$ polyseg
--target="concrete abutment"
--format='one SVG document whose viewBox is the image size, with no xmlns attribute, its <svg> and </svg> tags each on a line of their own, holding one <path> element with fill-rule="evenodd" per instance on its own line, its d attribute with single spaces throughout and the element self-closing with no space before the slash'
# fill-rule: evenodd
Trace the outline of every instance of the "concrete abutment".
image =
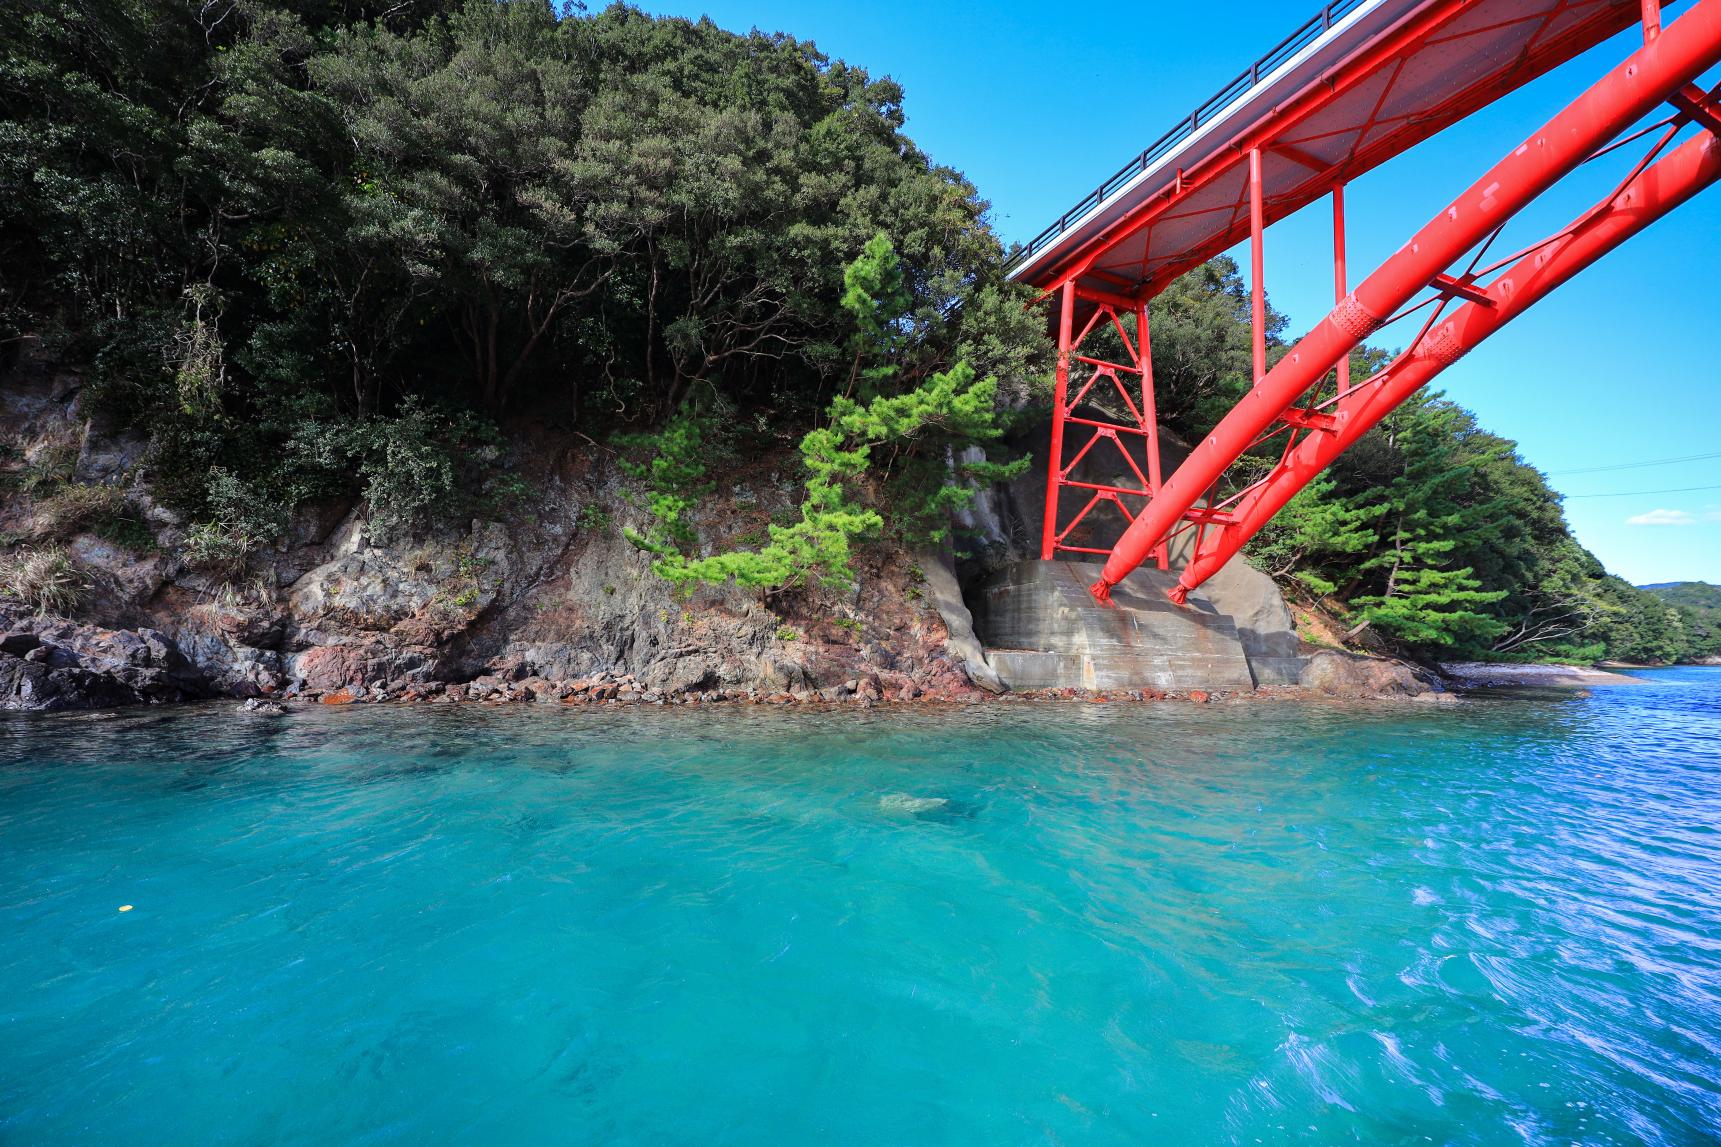
<svg viewBox="0 0 1721 1147">
<path fill-rule="evenodd" d="M 988 665 L 1004 685 L 1012 689 L 1075 688 L 1079 689 L 1248 690 L 1259 684 L 1293 683 L 1301 659 L 1269 655 L 1280 646 L 1256 633 L 1247 641 L 1233 617 L 1218 610 L 1205 594 L 1191 594 L 1187 607 L 1176 606 L 1164 595 L 1176 579 L 1158 570 L 1137 570 L 1114 590 L 1110 603 L 1098 603 L 1087 590 L 1101 568 L 1094 562 L 1020 560 L 1006 565 L 973 587 L 968 596 L 976 634 L 985 647 Z M 1262 670 L 1252 669 L 1248 646 L 1261 650 Z"/>
</svg>

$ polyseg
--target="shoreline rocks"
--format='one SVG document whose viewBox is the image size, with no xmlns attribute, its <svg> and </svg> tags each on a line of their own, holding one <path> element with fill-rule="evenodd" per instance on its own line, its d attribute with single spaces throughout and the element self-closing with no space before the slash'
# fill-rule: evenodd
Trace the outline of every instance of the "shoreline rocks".
<svg viewBox="0 0 1721 1147">
<path fill-rule="evenodd" d="M 0 710 L 66 711 L 168 703 L 212 696 L 206 682 L 167 635 L 155 629 L 112 629 L 0 610 Z"/>
<path fill-rule="evenodd" d="M 1339 650 L 1321 648 L 1307 655 L 1298 682 L 1299 686 L 1328 696 L 1345 697 L 1415 697 L 1445 695 L 1446 688 L 1435 674 L 1405 662 L 1378 657 L 1370 657 Z"/>
<path fill-rule="evenodd" d="M 1441 673 L 1461 688 L 1529 687 L 1558 688 L 1583 688 L 1599 685 L 1642 685 L 1642 679 L 1604 669 L 1572 665 L 1469 662 L 1441 664 Z"/>
<path fill-rule="evenodd" d="M 225 676 L 214 681 L 183 654 L 171 636 L 156 629 L 111 629 L 0 610 L 0 709 L 52 712 L 163 704 L 225 697 L 242 701 L 238 712 L 277 717 L 311 705 L 331 707 L 379 704 L 476 705 L 553 705 L 566 707 L 805 706 L 831 708 L 1032 703 L 1123 704 L 1178 702 L 1203 705 L 1290 701 L 1454 700 L 1431 675 L 1399 662 L 1326 650 L 1313 654 L 1300 684 L 1232 691 L 1054 688 L 995 693 L 975 684 L 948 659 L 936 656 L 914 670 L 865 669 L 823 687 L 795 675 L 727 685 L 700 678 L 680 685 L 621 670 L 600 670 L 567 679 L 547 677 L 519 659 L 497 658 L 465 679 L 453 666 L 420 654 L 353 644 L 318 646 L 296 660 L 313 672 L 258 679 Z"/>
</svg>

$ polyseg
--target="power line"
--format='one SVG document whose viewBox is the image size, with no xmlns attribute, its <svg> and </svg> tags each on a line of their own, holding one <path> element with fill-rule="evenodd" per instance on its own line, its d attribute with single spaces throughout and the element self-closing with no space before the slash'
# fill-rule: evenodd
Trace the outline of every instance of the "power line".
<svg viewBox="0 0 1721 1147">
<path fill-rule="evenodd" d="M 1567 500 L 1583 498 L 1621 497 L 1704 491 L 1721 489 L 1721 485 L 1704 486 L 1668 489 L 1608 493 L 1573 495 L 1564 495 Z"/>
<path fill-rule="evenodd" d="M 1548 472 L 1550 476 L 1584 474 L 1667 465 L 1714 459 L 1721 459 L 1721 452 L 1717 452 L 1683 457 L 1562 470 Z"/>
</svg>

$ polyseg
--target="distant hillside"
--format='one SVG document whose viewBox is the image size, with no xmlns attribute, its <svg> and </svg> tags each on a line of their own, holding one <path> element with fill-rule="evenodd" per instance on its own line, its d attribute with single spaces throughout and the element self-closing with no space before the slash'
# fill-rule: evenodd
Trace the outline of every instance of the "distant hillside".
<svg viewBox="0 0 1721 1147">
<path fill-rule="evenodd" d="M 1672 604 L 1711 608 L 1721 608 L 1721 586 L 1699 581 L 1684 581 L 1648 584 L 1638 587 L 1651 592 Z"/>
<path fill-rule="evenodd" d="M 1721 656 L 1721 586 L 1698 581 L 1686 581 L 1654 584 L 1638 587 L 1664 600 L 1679 613 L 1682 625 L 1688 636 L 1688 644 L 1693 656 Z"/>
</svg>

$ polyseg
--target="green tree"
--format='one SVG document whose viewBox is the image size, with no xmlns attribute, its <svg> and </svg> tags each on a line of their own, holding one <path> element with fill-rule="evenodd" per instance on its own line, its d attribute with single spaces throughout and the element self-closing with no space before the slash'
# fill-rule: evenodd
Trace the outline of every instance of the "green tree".
<svg viewBox="0 0 1721 1147">
<path fill-rule="evenodd" d="M 1471 567 L 1452 565 L 1452 555 L 1466 536 L 1482 528 L 1495 504 L 1469 505 L 1463 497 L 1471 475 L 1455 446 L 1452 431 L 1464 412 L 1428 396 L 1418 396 L 1388 417 L 1388 436 L 1400 459 L 1399 473 L 1386 485 L 1364 497 L 1378 499 L 1382 508 L 1379 541 L 1375 552 L 1356 568 L 1360 574 L 1376 574 L 1379 590 L 1349 599 L 1362 618 L 1349 637 L 1371 626 L 1409 644 L 1427 647 L 1486 647 L 1505 627 L 1481 608 L 1504 599 L 1507 590 L 1485 590 Z"/>
<path fill-rule="evenodd" d="M 634 472 L 647 480 L 655 526 L 647 535 L 629 530 L 629 539 L 658 555 L 653 569 L 677 584 L 729 582 L 768 590 L 805 585 L 812 578 L 832 586 L 851 582 L 854 546 L 886 524 L 878 509 L 861 501 L 856 489 L 869 472 L 874 448 L 890 443 L 896 448 L 880 479 L 895 513 L 908 518 L 908 530 L 941 535 L 949 512 L 973 498 L 971 479 L 993 482 L 1021 474 L 1028 462 L 971 466 L 965 476 L 950 473 L 951 447 L 993 441 L 1002 434 L 995 379 L 977 379 L 969 364 L 960 362 L 899 394 L 874 394 L 865 402 L 841 394 L 830 402 L 825 425 L 806 432 L 798 446 L 805 477 L 798 521 L 769 527 L 770 542 L 756 551 L 734 551 L 693 559 L 681 551 L 692 539 L 684 517 L 693 500 L 706 491 L 702 423 L 691 411 L 676 417 L 654 441 L 656 457 Z M 881 232 L 845 270 L 842 306 L 852 318 L 856 357 L 850 380 L 863 379 L 869 392 L 898 383 L 908 321 L 902 269 L 890 239 Z"/>
<path fill-rule="evenodd" d="M 958 173 L 935 165 L 903 134 L 902 89 L 785 35 L 727 33 L 709 21 L 658 19 L 626 6 L 556 12 L 546 0 L 300 0 L 183 6 L 175 0 L 126 0 L 104 5 L 25 0 L 0 10 L 0 370 L 32 339 L 88 374 L 91 405 L 151 435 L 154 472 L 169 500 L 199 518 L 212 514 L 211 474 L 275 501 L 308 489 L 364 493 L 367 477 L 333 469 L 306 483 L 287 470 L 299 431 L 349 422 L 375 430 L 409 409 L 472 407 L 495 420 L 531 415 L 591 434 L 658 424 L 695 392 L 721 400 L 746 423 L 810 424 L 845 387 L 858 349 L 842 272 L 887 222 L 898 234 L 888 306 L 896 381 L 878 393 L 914 386 L 966 359 L 1020 407 L 1041 387 L 1049 352 L 1022 288 L 1007 283 L 984 202 Z"/>
<path fill-rule="evenodd" d="M 1251 542 L 1248 553 L 1254 564 L 1277 579 L 1291 578 L 1321 597 L 1333 593 L 1338 587 L 1334 578 L 1344 578 L 1357 556 L 1369 554 L 1381 543 L 1376 523 L 1387 509 L 1385 502 L 1355 505 L 1336 495 L 1337 483 L 1330 478 L 1318 477 L 1291 499 Z"/>
</svg>

